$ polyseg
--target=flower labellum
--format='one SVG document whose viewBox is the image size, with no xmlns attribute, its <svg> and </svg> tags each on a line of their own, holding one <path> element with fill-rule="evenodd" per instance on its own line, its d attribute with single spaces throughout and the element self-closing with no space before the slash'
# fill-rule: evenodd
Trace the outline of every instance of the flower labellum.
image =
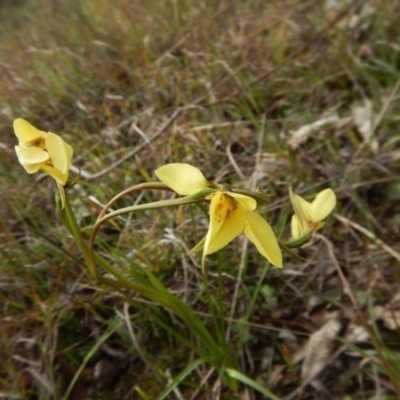
<svg viewBox="0 0 400 400">
<path fill-rule="evenodd" d="M 68 173 L 71 165 L 71 161 L 73 153 L 72 147 L 63 141 L 63 139 L 54 133 L 41 131 L 34 127 L 24 119 L 19 118 L 14 121 L 14 131 L 19 141 L 19 145 L 14 147 L 19 161 L 29 174 L 35 173 L 39 170 L 43 170 L 56 180 L 58 185 L 65 185 L 68 179 Z"/>
<path fill-rule="evenodd" d="M 336 205 L 336 197 L 332 189 L 326 189 L 320 192 L 313 201 L 312 204 L 301 197 L 293 193 L 291 187 L 289 191 L 291 202 L 295 213 L 292 217 L 291 225 L 292 237 L 295 239 L 303 235 L 312 235 L 312 233 L 320 229 L 324 226 L 323 220 L 330 214 Z"/>
</svg>

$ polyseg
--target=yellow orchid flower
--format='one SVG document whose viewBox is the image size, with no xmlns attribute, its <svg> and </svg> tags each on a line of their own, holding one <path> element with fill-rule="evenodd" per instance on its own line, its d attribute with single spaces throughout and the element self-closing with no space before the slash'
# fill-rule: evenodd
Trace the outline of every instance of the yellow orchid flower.
<svg viewBox="0 0 400 400">
<path fill-rule="evenodd" d="M 206 256 L 215 252 L 224 247 L 243 232 L 247 237 L 256 247 L 258 251 L 274 265 L 278 267 L 282 267 L 282 256 L 277 239 L 270 225 L 258 214 L 254 212 L 258 202 L 251 197 L 236 193 L 227 191 L 216 191 L 205 198 L 211 200 L 210 207 L 210 225 L 206 236 L 204 240 L 203 257 L 203 265 Z M 199 250 L 197 245 L 192 251 Z"/>
<path fill-rule="evenodd" d="M 39 170 L 43 170 L 56 180 L 58 185 L 65 185 L 67 181 L 73 153 L 72 147 L 63 141 L 61 137 L 53 133 L 38 130 L 25 120 L 21 118 L 14 120 L 14 131 L 19 141 L 19 145 L 14 147 L 19 161 L 29 174 L 35 173 Z"/>
<path fill-rule="evenodd" d="M 301 197 L 293 193 L 292 189 L 289 188 L 290 199 L 295 213 L 292 217 L 291 226 L 292 237 L 295 239 L 303 235 L 312 235 L 312 233 L 320 229 L 324 226 L 323 220 L 330 214 L 336 205 L 336 197 L 332 189 L 326 189 L 320 192 L 311 203 L 305 200 Z"/>
<path fill-rule="evenodd" d="M 203 268 L 206 256 L 215 252 L 224 247 L 243 232 L 256 247 L 261 254 L 277 267 L 282 267 L 282 256 L 277 239 L 270 225 L 258 214 L 254 212 L 257 205 L 256 200 L 251 197 L 221 189 L 207 196 L 206 199 L 210 200 L 210 223 L 207 236 L 190 251 L 195 252 L 203 248 Z M 210 183 L 206 180 L 201 172 L 196 168 L 187 164 L 169 164 L 155 171 L 158 178 L 168 186 L 179 194 L 189 195 L 194 194 L 206 188 L 210 187 Z"/>
</svg>

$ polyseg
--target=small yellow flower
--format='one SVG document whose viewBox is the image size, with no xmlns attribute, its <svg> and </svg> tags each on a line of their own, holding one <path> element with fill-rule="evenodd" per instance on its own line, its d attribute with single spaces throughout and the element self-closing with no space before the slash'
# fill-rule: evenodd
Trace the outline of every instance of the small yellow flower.
<svg viewBox="0 0 400 400">
<path fill-rule="evenodd" d="M 61 137 L 53 133 L 38 130 L 29 123 L 23 119 L 19 118 L 14 121 L 14 131 L 19 141 L 19 145 L 14 147 L 19 161 L 28 173 L 32 174 L 39 170 L 43 170 L 56 180 L 58 185 L 65 185 L 67 181 L 73 153 L 72 147 L 63 141 Z"/>
<path fill-rule="evenodd" d="M 320 192 L 313 201 L 312 204 L 301 197 L 294 194 L 291 189 L 289 189 L 290 198 L 295 214 L 292 216 L 291 225 L 292 238 L 296 239 L 303 235 L 312 235 L 312 233 L 320 229 L 324 226 L 323 220 L 330 214 L 336 205 L 336 197 L 332 189 L 326 189 Z"/>
<path fill-rule="evenodd" d="M 254 211 L 257 205 L 256 201 L 251 197 L 236 193 L 227 191 L 218 191 L 206 197 L 211 200 L 210 207 L 210 225 L 206 236 L 204 240 L 203 257 L 203 265 L 206 256 L 220 250 L 242 233 L 255 245 L 258 251 L 274 265 L 278 267 L 282 267 L 282 256 L 277 239 L 270 225 L 258 214 Z M 198 250 L 198 245 L 192 250 L 194 251 Z"/>
<path fill-rule="evenodd" d="M 190 251 L 195 252 L 203 248 L 203 267 L 206 256 L 221 249 L 242 233 L 253 243 L 261 254 L 277 267 L 282 267 L 282 256 L 277 239 L 270 225 L 258 214 L 254 212 L 258 202 L 251 197 L 221 189 L 205 197 L 210 201 L 210 223 L 207 236 Z M 187 164 L 169 164 L 155 171 L 158 178 L 168 186 L 179 194 L 186 195 L 194 194 L 206 188 L 210 187 L 210 183 L 206 180 L 201 172 L 196 168 Z"/>
</svg>

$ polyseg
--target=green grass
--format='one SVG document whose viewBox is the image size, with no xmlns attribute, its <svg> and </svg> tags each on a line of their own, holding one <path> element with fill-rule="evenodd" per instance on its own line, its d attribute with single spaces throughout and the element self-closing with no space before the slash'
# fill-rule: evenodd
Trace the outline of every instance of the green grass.
<svg viewBox="0 0 400 400">
<path fill-rule="evenodd" d="M 399 130 L 400 6 L 388 1 L 369 1 L 327 8 L 325 2 L 286 0 L 279 2 L 250 1 L 172 1 L 84 0 L 77 2 L 26 0 L 1 4 L 5 12 L 0 15 L 0 316 L 0 398 L 61 399 L 70 392 L 70 399 L 208 399 L 265 398 L 270 391 L 279 398 L 395 398 L 400 392 L 397 361 L 400 348 L 399 335 L 372 312 L 377 304 L 395 312 L 400 279 Z M 285 253 L 283 270 L 269 267 L 252 245 L 246 246 L 242 236 L 208 259 L 206 277 L 201 272 L 201 255 L 187 253 L 205 234 L 208 220 L 198 205 L 128 214 L 101 228 L 95 248 L 128 278 L 153 287 L 156 281 L 137 275 L 145 270 L 191 309 L 217 342 L 231 358 L 229 373 L 214 368 L 206 345 L 182 319 L 132 290 L 118 290 L 95 282 L 85 271 L 79 249 L 58 218 L 54 206 L 54 183 L 40 174 L 27 175 L 15 159 L 12 121 L 20 116 L 40 129 L 57 133 L 74 148 L 74 176 L 82 181 L 69 190 L 70 203 L 85 234 L 89 233 L 101 208 L 92 199 L 104 204 L 121 191 L 140 182 L 155 181 L 154 169 L 171 162 L 187 162 L 197 167 L 211 180 L 249 189 L 252 184 L 269 197 L 269 206 L 259 209 L 283 240 L 290 239 L 289 185 L 308 200 L 325 187 L 333 188 L 339 200 L 335 213 L 312 243 L 295 252 L 307 260 L 303 262 Z M 318 377 L 322 391 L 302 380 L 301 364 L 292 360 L 298 349 L 330 318 L 332 311 L 339 311 L 342 326 L 333 349 Z M 371 101 L 373 131 L 378 147 L 365 140 L 351 115 L 355 102 Z M 335 114 L 339 120 L 319 126 L 298 146 L 290 145 L 294 131 Z M 364 326 L 374 338 L 364 343 L 351 343 L 346 336 L 350 325 Z M 169 198 L 170 194 L 146 190 L 138 200 L 143 203 Z M 179 108 L 183 112 L 153 141 L 152 137 Z M 131 194 L 118 202 L 118 207 L 132 206 L 139 197 Z M 116 167 L 108 169 L 141 144 L 142 148 Z"/>
</svg>

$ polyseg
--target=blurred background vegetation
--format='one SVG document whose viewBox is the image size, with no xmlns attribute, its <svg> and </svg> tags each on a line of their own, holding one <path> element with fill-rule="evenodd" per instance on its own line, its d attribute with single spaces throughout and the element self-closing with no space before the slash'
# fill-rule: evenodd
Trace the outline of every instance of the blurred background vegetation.
<svg viewBox="0 0 400 400">
<path fill-rule="evenodd" d="M 228 344 L 241 372 L 283 399 L 397 399 L 400 393 L 400 267 L 400 136 L 399 131 L 400 3 L 391 1 L 209 0 L 79 0 L 0 1 L 0 310 L 0 399 L 62 399 L 70 385 L 69 399 L 262 399 L 255 389 L 243 384 L 235 393 L 205 364 L 175 381 L 178 385 L 168 395 L 161 392 L 193 361 L 193 354 L 172 333 L 188 335 L 187 328 L 173 315 L 128 292 L 118 291 L 94 283 L 82 268 L 79 252 L 54 212 L 54 182 L 40 174 L 28 176 L 16 160 L 12 121 L 21 116 L 39 129 L 57 133 L 74 148 L 73 175 L 83 181 L 68 193 L 82 229 L 91 227 L 103 203 L 128 186 L 155 179 L 154 169 L 169 162 L 187 162 L 199 168 L 210 179 L 248 189 L 254 187 L 267 194 L 271 204 L 261 211 L 281 238 L 288 240 L 291 211 L 288 196 L 289 185 L 308 200 L 325 187 L 332 187 L 339 198 L 336 212 L 313 242 L 297 252 L 306 262 L 285 254 L 283 270 L 269 268 L 260 255 L 240 238 L 208 260 L 208 289 L 204 285 L 199 268 L 200 256 L 186 252 L 206 233 L 207 219 L 194 207 L 143 213 L 102 229 L 98 247 L 124 271 L 143 268 L 153 271 L 170 290 L 189 304 L 213 331 L 210 308 L 218 307 L 225 316 Z M 130 197 L 119 202 L 122 207 L 163 197 L 147 192 L 141 198 Z M 214 306 L 206 295 L 207 291 L 218 294 Z M 215 278 L 222 271 L 222 281 Z"/>
</svg>

